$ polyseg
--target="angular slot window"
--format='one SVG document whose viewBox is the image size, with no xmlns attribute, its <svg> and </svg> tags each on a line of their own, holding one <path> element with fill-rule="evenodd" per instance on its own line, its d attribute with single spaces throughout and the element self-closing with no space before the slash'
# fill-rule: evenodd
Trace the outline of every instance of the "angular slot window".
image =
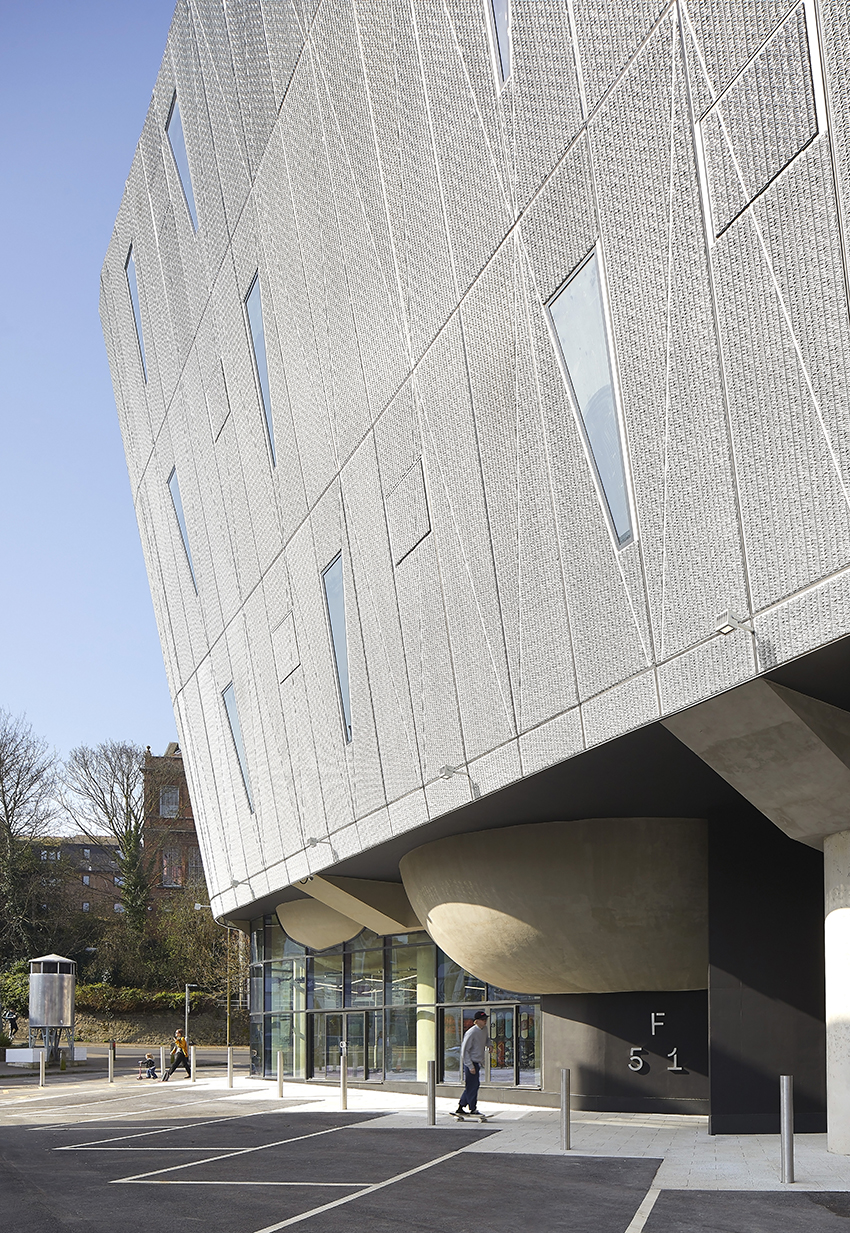
<svg viewBox="0 0 850 1233">
<path fill-rule="evenodd" d="M 135 262 L 133 248 L 131 244 L 125 264 L 125 272 L 133 311 L 136 333 L 144 379 L 147 383 L 147 372 L 143 337 L 140 314 L 140 306 Z"/>
<path fill-rule="evenodd" d="M 225 707 L 236 754 L 250 810 L 253 814 L 254 807 L 244 746 L 233 684 L 231 683 L 221 692 Z"/>
<path fill-rule="evenodd" d="M 186 555 L 194 588 L 197 594 L 197 586 L 189 544 L 187 531 L 176 471 L 173 467 L 168 480 L 168 484 Z"/>
<path fill-rule="evenodd" d="M 614 376 L 603 302 L 599 261 L 595 250 L 550 302 L 549 310 L 604 500 L 619 544 L 624 545 L 632 541 L 634 535 L 626 480 L 624 451 L 615 395 Z"/>
<path fill-rule="evenodd" d="M 499 74 L 502 83 L 507 82 L 511 75 L 510 13 L 510 0 L 484 0 L 489 6 Z"/>
<path fill-rule="evenodd" d="M 270 391 L 259 276 L 257 272 L 254 277 L 245 301 L 256 370 L 272 459 L 272 464 L 276 466 L 276 456 L 271 408 Z"/>
<path fill-rule="evenodd" d="M 322 574 L 334 656 L 346 744 L 352 740 L 347 644 L 343 579 L 342 558 L 339 554 Z"/>
<path fill-rule="evenodd" d="M 183 127 L 176 93 L 175 93 L 166 126 L 166 132 L 178 172 L 180 182 L 193 225 L 193 230 L 197 232 L 198 223 Z"/>
</svg>

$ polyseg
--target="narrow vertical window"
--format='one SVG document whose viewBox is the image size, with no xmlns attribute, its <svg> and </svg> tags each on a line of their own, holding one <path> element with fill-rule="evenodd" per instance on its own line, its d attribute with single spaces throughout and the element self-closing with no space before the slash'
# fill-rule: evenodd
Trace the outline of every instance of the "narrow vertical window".
<svg viewBox="0 0 850 1233">
<path fill-rule="evenodd" d="M 322 575 L 334 655 L 345 738 L 347 744 L 352 738 L 348 660 L 342 563 L 342 558 L 339 554 L 324 571 Z"/>
<path fill-rule="evenodd" d="M 169 475 L 168 484 L 186 555 L 194 588 L 197 594 L 197 585 L 195 576 L 182 503 L 175 466 Z"/>
<path fill-rule="evenodd" d="M 176 92 L 172 101 L 170 113 L 165 127 L 169 142 L 175 162 L 184 196 L 192 222 L 194 231 L 198 230 L 198 223 L 183 127 Z"/>
<path fill-rule="evenodd" d="M 633 529 L 626 478 L 624 448 L 615 395 L 613 370 L 602 293 L 599 260 L 595 250 L 549 304 L 550 314 L 580 416 L 596 474 L 618 543 L 622 546 L 633 540 Z"/>
<path fill-rule="evenodd" d="M 272 459 L 272 465 L 276 465 L 276 456 L 271 409 L 271 403 L 259 276 L 256 272 L 245 300 L 256 370 Z"/>
<path fill-rule="evenodd" d="M 484 0 L 489 5 L 498 70 L 501 82 L 505 84 L 511 75 L 510 15 L 510 0 Z"/>
<path fill-rule="evenodd" d="M 125 264 L 125 271 L 134 317 L 136 333 L 144 379 L 147 383 L 147 373 L 143 337 L 140 314 L 140 306 L 136 270 L 133 249 L 131 244 Z"/>
<path fill-rule="evenodd" d="M 234 689 L 232 682 L 221 692 L 225 707 L 236 754 L 250 811 L 254 813 L 254 807 L 244 747 Z"/>
</svg>

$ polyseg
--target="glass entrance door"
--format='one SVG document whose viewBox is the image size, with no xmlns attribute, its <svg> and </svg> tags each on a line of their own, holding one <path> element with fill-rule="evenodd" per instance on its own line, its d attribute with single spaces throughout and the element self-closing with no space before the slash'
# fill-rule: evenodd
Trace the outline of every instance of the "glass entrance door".
<svg viewBox="0 0 850 1233">
<path fill-rule="evenodd" d="M 342 1038 L 343 1016 L 337 1013 L 311 1015 L 313 1031 L 313 1058 L 312 1073 L 314 1077 L 339 1080 L 340 1070 L 340 1042 Z"/>
<path fill-rule="evenodd" d="M 487 1072 L 486 1082 L 491 1084 L 516 1085 L 515 1058 L 515 1006 L 508 1007 L 491 1007 L 489 1011 L 489 1042 L 491 1047 L 488 1053 Z"/>
</svg>

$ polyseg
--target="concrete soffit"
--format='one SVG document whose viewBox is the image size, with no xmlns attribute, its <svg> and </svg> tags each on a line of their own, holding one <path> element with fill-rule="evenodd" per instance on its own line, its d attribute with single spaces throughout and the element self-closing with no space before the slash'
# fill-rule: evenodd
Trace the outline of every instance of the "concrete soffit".
<svg viewBox="0 0 850 1233">
<path fill-rule="evenodd" d="M 850 713 L 765 679 L 760 678 L 662 721 L 665 727 L 792 839 L 822 850 L 825 837 L 850 829 Z"/>
<path fill-rule="evenodd" d="M 403 933 L 423 928 L 412 906 L 402 884 L 357 878 L 314 875 L 298 884 L 298 889 L 329 907 L 380 935 Z"/>
</svg>

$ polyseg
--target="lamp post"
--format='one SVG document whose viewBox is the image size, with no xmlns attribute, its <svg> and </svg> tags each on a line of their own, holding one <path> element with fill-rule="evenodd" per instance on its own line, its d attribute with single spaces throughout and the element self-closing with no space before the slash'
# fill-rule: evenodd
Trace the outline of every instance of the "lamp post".
<svg viewBox="0 0 850 1233">
<path fill-rule="evenodd" d="M 189 990 L 198 988 L 198 984 L 185 984 L 185 1004 L 184 1027 L 184 1038 L 188 1041 L 188 1023 L 190 1003 L 190 997 Z"/>
</svg>

